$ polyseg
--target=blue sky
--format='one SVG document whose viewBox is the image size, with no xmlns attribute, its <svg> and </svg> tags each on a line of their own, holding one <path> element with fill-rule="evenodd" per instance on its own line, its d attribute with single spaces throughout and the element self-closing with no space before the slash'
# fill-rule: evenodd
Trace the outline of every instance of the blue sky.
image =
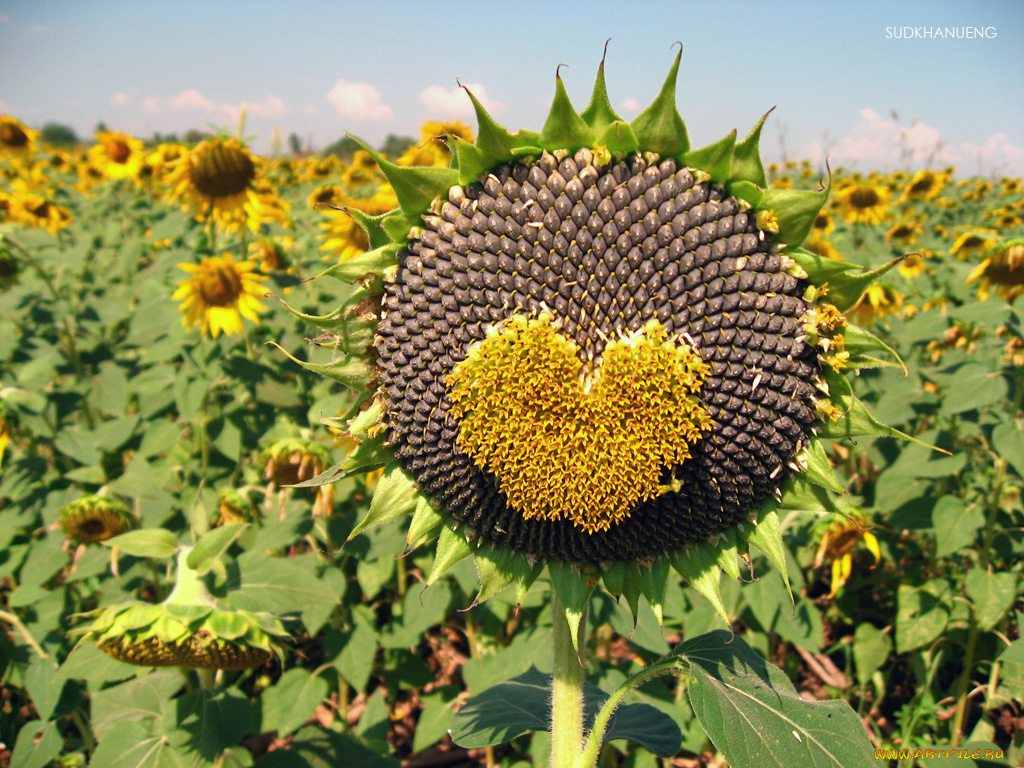
<svg viewBox="0 0 1024 768">
<path fill-rule="evenodd" d="M 580 2 L 390 2 L 262 1 L 0 0 L 0 110 L 37 127 L 50 120 L 71 124 L 83 138 L 100 122 L 141 136 L 235 123 L 239 104 L 247 104 L 247 129 L 258 151 L 267 152 L 274 127 L 321 148 L 349 131 L 377 145 L 388 133 L 415 135 L 426 118 L 473 117 L 455 81 L 470 84 L 508 128 L 541 128 L 552 95 L 557 65 L 578 109 L 586 105 L 605 39 L 611 36 L 606 69 L 611 101 L 628 120 L 654 98 L 674 55 L 673 41 L 684 43 L 677 99 L 694 147 L 713 142 L 735 127 L 742 135 L 773 105 L 762 143 L 765 158 L 820 158 L 825 150 L 834 163 L 863 169 L 955 165 L 961 174 L 1024 174 L 1024 3 L 923 0 L 843 3 L 791 2 Z M 989 36 L 970 38 L 898 37 L 936 27 L 979 28 Z"/>
</svg>

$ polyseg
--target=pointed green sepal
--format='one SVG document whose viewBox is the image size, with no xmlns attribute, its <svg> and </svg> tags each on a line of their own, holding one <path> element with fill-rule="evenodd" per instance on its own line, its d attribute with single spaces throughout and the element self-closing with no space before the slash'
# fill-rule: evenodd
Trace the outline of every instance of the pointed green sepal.
<svg viewBox="0 0 1024 768">
<path fill-rule="evenodd" d="M 657 619 L 659 626 L 663 626 L 663 613 L 669 567 L 668 558 L 658 557 L 650 568 L 640 566 L 640 586 L 643 594 L 652 608 Z"/>
<path fill-rule="evenodd" d="M 778 231 L 774 241 L 796 246 L 804 242 L 814 223 L 816 216 L 827 199 L 828 191 L 781 189 L 768 189 L 764 193 L 759 209 L 773 212 L 778 224 Z"/>
<path fill-rule="evenodd" d="M 767 187 L 767 181 L 765 171 L 759 153 L 759 145 L 762 128 L 771 110 L 768 111 L 760 120 L 744 140 L 735 144 L 729 177 L 738 181 L 746 181 L 762 188 Z"/>
<path fill-rule="evenodd" d="M 572 565 L 563 561 L 551 560 L 549 564 L 549 571 L 553 587 L 563 607 L 573 641 L 574 649 L 579 653 L 579 628 L 589 600 L 595 586 L 589 583 L 586 575 L 575 570 Z"/>
<path fill-rule="evenodd" d="M 664 157 L 682 158 L 689 149 L 689 144 L 686 127 L 676 108 L 676 92 L 678 73 L 682 52 L 681 48 L 658 95 L 653 103 L 632 121 L 631 127 L 643 151 L 657 152 Z"/>
<path fill-rule="evenodd" d="M 623 121 L 615 121 L 599 136 L 594 147 L 602 146 L 612 153 L 633 153 L 639 149 L 639 142 L 629 124 Z"/>
<path fill-rule="evenodd" d="M 477 570 L 480 589 L 473 602 L 474 607 L 504 590 L 515 581 L 516 575 L 512 566 L 513 556 L 511 550 L 501 545 L 490 544 L 482 546 L 474 551 L 474 558 Z"/>
<path fill-rule="evenodd" d="M 382 226 L 392 240 L 397 244 L 403 244 L 407 241 L 410 230 L 415 226 L 421 225 L 422 221 L 419 215 L 405 214 L 399 208 L 387 215 L 382 222 Z M 445 190 L 447 194 L 447 187 Z"/>
<path fill-rule="evenodd" d="M 802 475 L 788 477 L 781 488 L 781 498 L 778 503 L 778 509 L 790 511 L 809 512 L 821 514 L 838 512 L 838 507 L 827 489 L 806 479 Z"/>
<path fill-rule="evenodd" d="M 492 169 L 493 165 L 488 155 L 472 143 L 466 141 L 454 135 L 448 141 L 454 141 L 454 156 L 458 170 L 458 184 L 468 185 Z"/>
<path fill-rule="evenodd" d="M 350 259 L 341 262 L 321 272 L 317 277 L 329 276 L 348 284 L 365 283 L 379 283 L 382 275 L 388 269 L 398 264 L 397 257 L 400 247 L 396 242 L 360 254 Z"/>
<path fill-rule="evenodd" d="M 690 546 L 671 554 L 671 565 L 688 583 L 691 587 L 708 600 L 725 623 L 729 626 L 729 618 L 721 595 L 720 586 L 721 570 L 717 562 L 717 557 L 710 545 L 704 544 L 697 546 Z"/>
<path fill-rule="evenodd" d="M 359 438 L 369 436 L 369 433 L 382 424 L 382 420 L 384 415 L 384 406 L 380 401 L 375 399 L 368 406 L 364 408 L 353 418 L 348 422 L 346 433 L 351 436 Z"/>
<path fill-rule="evenodd" d="M 788 247 L 784 253 L 801 269 L 807 274 L 807 280 L 815 285 L 822 285 L 845 272 L 852 271 L 856 272 L 866 270 L 867 268 L 849 262 L 832 259 L 800 248 Z"/>
<path fill-rule="evenodd" d="M 565 90 L 563 82 L 556 72 L 556 93 L 539 139 L 542 147 L 547 150 L 564 149 L 571 151 L 594 144 L 596 136 L 594 132 L 574 109 Z"/>
<path fill-rule="evenodd" d="M 591 99 L 589 104 L 580 116 L 591 128 L 595 134 L 599 136 L 605 132 L 607 128 L 617 121 L 621 122 L 622 118 L 615 112 L 611 105 L 606 88 L 604 68 L 605 61 L 603 55 L 595 81 Z"/>
<path fill-rule="evenodd" d="M 428 587 L 435 583 L 453 566 L 473 553 L 473 548 L 461 530 L 445 525 L 441 530 L 438 537 L 435 559 L 432 570 L 426 583 Z"/>
<path fill-rule="evenodd" d="M 688 167 L 700 169 L 708 173 L 712 181 L 724 181 L 729 178 L 734 148 L 737 134 L 735 128 L 731 133 L 719 141 L 703 148 L 687 152 L 681 160 Z"/>
<path fill-rule="evenodd" d="M 272 345 L 278 349 L 294 362 L 313 372 L 357 390 L 366 390 L 372 387 L 375 374 L 363 360 L 353 356 L 344 356 L 326 364 L 321 364 L 306 362 L 295 357 L 277 343 L 272 341 L 267 343 Z"/>
<path fill-rule="evenodd" d="M 376 162 L 392 187 L 398 200 L 400 209 L 407 215 L 417 217 L 425 211 L 434 199 L 446 193 L 449 188 L 458 182 L 458 172 L 454 169 L 429 166 L 399 166 L 389 161 L 356 137 L 347 134 L 357 142 Z"/>
<path fill-rule="evenodd" d="M 472 92 L 467 87 L 462 86 L 472 102 L 476 115 L 478 126 L 477 137 L 474 145 L 480 153 L 491 158 L 490 166 L 511 158 L 515 139 L 504 127 L 496 123 Z"/>
<path fill-rule="evenodd" d="M 797 458 L 798 464 L 806 463 L 806 467 L 801 474 L 802 478 L 812 483 L 840 494 L 845 493 L 845 490 L 838 480 L 826 454 L 824 447 L 820 440 L 812 440 L 805 449 L 802 456 Z"/>
<path fill-rule="evenodd" d="M 907 368 L 897 352 L 875 335 L 864 329 L 849 323 L 843 330 L 844 347 L 850 356 L 847 362 L 847 367 L 854 370 L 875 367 L 887 367 L 900 368 L 907 374 Z M 893 361 L 881 360 L 870 355 L 871 352 L 881 352 L 891 356 Z"/>
<path fill-rule="evenodd" d="M 350 541 L 369 527 L 375 526 L 413 514 L 420 496 L 415 482 L 405 473 L 400 462 L 395 461 L 386 467 L 384 473 L 378 481 L 367 514 L 355 527 L 349 535 L 346 541 Z"/>
<path fill-rule="evenodd" d="M 384 435 L 379 435 L 359 442 L 340 466 L 342 474 L 338 479 L 351 475 L 369 472 L 384 466 L 389 463 L 395 458 L 393 449 L 386 444 L 386 439 Z"/>
<path fill-rule="evenodd" d="M 544 569 L 545 564 L 542 560 L 531 563 L 526 557 L 517 554 L 513 557 L 512 568 L 515 575 L 516 597 L 516 606 L 520 605 L 525 601 L 528 591 Z"/>
<path fill-rule="evenodd" d="M 720 568 L 732 578 L 737 580 L 741 578 L 740 561 L 740 555 L 735 528 L 729 528 L 721 533 L 722 538 L 716 546 L 716 561 Z"/>
<path fill-rule="evenodd" d="M 858 271 L 850 271 L 842 273 L 834 278 L 829 283 L 828 300 L 836 306 L 840 311 L 845 312 L 857 305 L 872 285 L 902 260 L 902 258 L 897 258 L 877 269 L 865 269 Z"/>
<path fill-rule="evenodd" d="M 639 566 L 635 563 L 627 563 L 624 572 L 624 579 L 622 593 L 631 612 L 632 617 L 635 630 L 638 619 L 639 605 L 639 600 L 641 593 Z"/>
<path fill-rule="evenodd" d="M 946 453 L 943 449 L 938 448 L 880 422 L 869 413 L 863 403 L 853 394 L 851 385 L 845 377 L 833 371 L 826 369 L 821 372 L 829 390 L 829 398 L 840 413 L 837 421 L 827 420 L 821 430 L 821 436 L 831 438 L 848 438 L 860 436 L 889 437 L 906 440 L 931 449 Z"/>
<path fill-rule="evenodd" d="M 370 249 L 377 249 L 385 246 L 391 241 L 382 226 L 382 220 L 392 212 L 390 211 L 376 215 L 370 215 L 354 207 L 346 207 L 342 209 L 366 232 Z"/>
<path fill-rule="evenodd" d="M 748 181 L 736 181 L 727 183 L 727 189 L 730 195 L 746 202 L 752 207 L 756 209 L 760 209 L 765 192 L 760 188 Z"/>
<path fill-rule="evenodd" d="M 408 529 L 406 550 L 410 551 L 431 538 L 441 529 L 446 519 L 446 515 L 433 507 L 428 498 L 420 495 Z"/>
<path fill-rule="evenodd" d="M 782 541 L 779 518 L 776 512 L 774 503 L 769 502 L 761 511 L 756 522 L 746 521 L 741 524 L 740 533 L 747 543 L 754 546 L 763 553 L 781 574 L 794 605 L 795 603 L 789 579 L 786 563 L 785 551 Z"/>
<path fill-rule="evenodd" d="M 609 594 L 617 599 L 622 596 L 624 587 L 626 563 L 621 561 L 615 563 L 608 569 L 602 572 L 602 580 L 606 590 Z"/>
</svg>

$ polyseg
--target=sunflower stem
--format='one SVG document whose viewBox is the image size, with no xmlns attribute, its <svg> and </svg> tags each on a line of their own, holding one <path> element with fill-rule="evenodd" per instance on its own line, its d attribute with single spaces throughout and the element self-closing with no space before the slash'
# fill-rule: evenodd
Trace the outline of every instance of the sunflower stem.
<svg viewBox="0 0 1024 768">
<path fill-rule="evenodd" d="M 163 604 L 214 606 L 215 601 L 199 574 L 187 564 L 187 558 L 193 547 L 181 547 L 178 554 L 177 561 L 178 566 L 174 588 Z"/>
<path fill-rule="evenodd" d="M 40 658 L 45 659 L 49 656 L 38 643 L 18 617 L 14 614 L 9 612 L 0 610 L 0 621 L 4 621 L 10 624 L 15 628 L 25 641 Z"/>
<path fill-rule="evenodd" d="M 566 768 L 579 765 L 583 749 L 583 686 L 585 679 L 585 670 L 572 638 L 572 633 L 563 606 L 556 593 L 552 591 L 551 605 L 553 628 L 554 661 L 552 691 L 552 739 L 551 768 Z M 584 610 L 577 637 L 585 637 L 586 614 Z M 580 652 L 584 648 L 580 642 Z"/>
</svg>

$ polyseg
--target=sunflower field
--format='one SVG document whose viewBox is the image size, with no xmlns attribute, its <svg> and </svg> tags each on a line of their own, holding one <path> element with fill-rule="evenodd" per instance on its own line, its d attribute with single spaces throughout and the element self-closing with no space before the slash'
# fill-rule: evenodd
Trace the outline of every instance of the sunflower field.
<svg viewBox="0 0 1024 768">
<path fill-rule="evenodd" d="M 190 144 L 150 142 L 102 130 L 89 146 L 51 147 L 13 115 L 0 122 L 0 767 L 488 768 L 1024 765 L 1024 304 L 1024 181 L 966 176 L 953 168 L 864 173 L 793 162 L 762 166 L 759 130 L 693 148 L 674 105 L 675 67 L 657 101 L 630 124 L 613 114 L 600 71 L 590 107 L 577 114 L 559 81 L 544 129 L 509 134 L 475 102 L 479 127 L 431 121 L 404 154 L 256 156 L 238 130 Z"/>
</svg>

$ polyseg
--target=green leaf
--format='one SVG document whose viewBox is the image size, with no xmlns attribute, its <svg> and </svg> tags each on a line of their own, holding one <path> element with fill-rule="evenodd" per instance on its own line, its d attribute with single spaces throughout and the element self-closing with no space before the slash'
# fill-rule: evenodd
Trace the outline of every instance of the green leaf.
<svg viewBox="0 0 1024 768">
<path fill-rule="evenodd" d="M 90 764 L 107 768 L 189 768 L 190 764 L 182 753 L 171 747 L 167 737 L 162 734 L 152 735 L 144 725 L 138 722 L 126 722 L 116 724 L 105 734 L 91 758 Z"/>
<path fill-rule="evenodd" d="M 984 632 L 994 628 L 1012 606 L 1016 595 L 1017 575 L 1011 572 L 992 573 L 980 567 L 974 567 L 967 575 L 964 582 L 967 594 L 974 604 L 975 616 L 979 630 Z"/>
<path fill-rule="evenodd" d="M 200 575 L 207 573 L 241 533 L 248 527 L 248 523 L 235 523 L 221 526 L 213 529 L 201 537 L 186 559 L 186 564 Z"/>
<path fill-rule="evenodd" d="M 939 499 L 932 511 L 932 525 L 936 539 L 936 559 L 946 557 L 973 543 L 979 530 L 985 525 L 985 514 L 977 504 L 968 505 L 964 500 L 954 496 L 947 495 Z"/>
<path fill-rule="evenodd" d="M 249 699 L 236 689 L 231 688 L 224 690 L 213 690 L 205 689 L 176 698 L 163 716 L 164 731 L 171 737 L 170 731 L 175 730 L 188 738 L 182 743 L 175 743 L 175 747 L 183 747 L 207 760 L 216 760 L 224 750 L 239 743 L 251 729 L 252 709 Z"/>
<path fill-rule="evenodd" d="M 421 696 L 422 710 L 418 719 L 413 739 L 413 753 L 421 752 L 444 738 L 447 733 L 458 691 L 457 687 L 453 685 L 447 685 L 435 689 L 430 693 Z"/>
<path fill-rule="evenodd" d="M 512 158 L 512 149 L 514 145 L 513 136 L 493 119 L 469 88 L 462 86 L 473 104 L 478 126 L 475 148 L 480 153 L 480 160 L 490 165 Z M 458 168 L 462 169 L 461 162 Z"/>
<path fill-rule="evenodd" d="M 102 742 L 110 731 L 120 724 L 127 722 L 140 722 L 150 719 L 161 718 L 177 692 L 184 686 L 185 680 L 178 670 L 158 670 L 139 678 L 93 693 L 91 697 L 92 724 L 95 735 Z"/>
<path fill-rule="evenodd" d="M 426 630 L 441 624 L 449 613 L 452 600 L 452 590 L 449 584 L 443 583 L 410 590 L 405 595 L 400 623 L 392 622 L 388 630 L 380 635 L 379 642 L 383 648 L 413 648 L 421 641 Z"/>
<path fill-rule="evenodd" d="M 827 420 L 819 434 L 824 437 L 836 438 L 866 436 L 881 436 L 898 438 L 911 441 L 930 449 L 933 447 L 913 437 L 880 422 L 869 413 L 863 403 L 853 394 L 851 386 L 845 377 L 831 370 L 825 370 L 822 375 L 829 388 L 830 398 L 841 414 L 837 421 Z"/>
<path fill-rule="evenodd" d="M 336 596 L 327 584 L 316 576 L 314 571 L 317 555 L 313 554 L 285 559 L 274 557 L 259 551 L 249 551 L 237 557 L 237 568 L 229 568 L 227 581 L 224 586 L 226 593 L 225 599 L 232 607 L 253 611 L 264 611 L 277 614 L 287 614 L 318 604 L 336 605 Z"/>
<path fill-rule="evenodd" d="M 676 89 L 679 66 L 682 54 L 681 46 L 656 100 L 630 123 L 642 151 L 656 152 L 665 157 L 682 158 L 689 149 L 689 144 L 686 127 L 676 108 Z"/>
<path fill-rule="evenodd" d="M 287 750 L 283 749 L 267 752 L 256 764 L 255 768 L 338 768 L 340 759 L 347 768 L 400 768 L 400 763 L 397 759 L 381 755 L 373 751 L 353 737 L 328 730 L 318 725 L 305 727 L 296 734 Z"/>
<path fill-rule="evenodd" d="M 351 614 L 351 628 L 340 637 L 340 647 L 335 654 L 327 653 L 328 658 L 333 659 L 332 663 L 346 682 L 359 692 L 363 692 L 370 678 L 377 649 L 377 640 L 374 628 L 375 617 L 368 616 L 369 610 L 364 611 L 357 607 Z"/>
<path fill-rule="evenodd" d="M 862 623 L 857 626 L 854 637 L 853 654 L 858 679 L 862 684 L 867 682 L 876 670 L 880 669 L 891 656 L 892 646 L 892 640 L 885 632 L 868 623 Z"/>
<path fill-rule="evenodd" d="M 784 673 L 766 662 L 740 638 L 719 629 L 683 643 L 671 655 L 686 662 L 689 668 L 687 694 L 697 718 L 715 745 L 734 768 L 790 768 L 794 766 L 849 768 L 867 768 L 875 764 L 870 743 L 855 712 L 843 701 L 810 702 L 802 699 Z"/>
<path fill-rule="evenodd" d="M 44 722 L 40 720 L 34 720 L 23 725 L 19 731 L 9 763 L 9 768 L 46 768 L 50 763 L 61 751 L 64 743 L 56 722 Z"/>
<path fill-rule="evenodd" d="M 42 720 L 49 720 L 54 711 L 63 691 L 66 679 L 59 677 L 57 664 L 50 658 L 42 658 L 34 657 L 24 673 L 24 683 L 38 715 Z"/>
<path fill-rule="evenodd" d="M 1024 429 L 1020 421 L 1004 421 L 995 427 L 992 433 L 992 445 L 995 451 L 1004 458 L 1020 477 L 1024 477 Z"/>
<path fill-rule="evenodd" d="M 808 445 L 805 451 L 807 466 L 801 476 L 808 481 L 840 494 L 846 492 L 836 477 L 821 440 L 812 440 Z"/>
<path fill-rule="evenodd" d="M 592 146 L 596 138 L 594 132 L 574 109 L 566 93 L 563 82 L 556 71 L 556 92 L 551 107 L 540 136 L 541 145 L 547 150 L 566 149 L 573 151 L 585 146 Z"/>
<path fill-rule="evenodd" d="M 420 496 L 415 482 L 404 470 L 400 462 L 396 461 L 387 466 L 374 491 L 367 515 L 360 521 L 348 536 L 347 541 L 350 541 L 369 527 L 382 524 L 414 513 Z"/>
<path fill-rule="evenodd" d="M 474 554 L 474 559 L 477 570 L 480 589 L 474 600 L 474 606 L 499 593 L 512 584 L 516 577 L 516 573 L 513 569 L 513 554 L 508 547 L 495 544 L 481 546 Z"/>
<path fill-rule="evenodd" d="M 397 254 L 400 249 L 398 244 L 390 243 L 341 262 L 321 272 L 316 278 L 330 276 L 349 284 L 375 282 L 388 269 L 398 264 Z"/>
<path fill-rule="evenodd" d="M 418 546 L 426 540 L 433 537 L 447 519 L 445 514 L 434 508 L 427 496 L 421 496 L 418 501 L 407 531 L 407 549 L 410 550 Z"/>
<path fill-rule="evenodd" d="M 270 340 L 269 344 L 275 347 L 293 361 L 308 370 L 357 390 L 365 390 L 371 388 L 373 374 L 367 364 L 362 358 L 355 356 L 342 356 L 331 362 L 326 364 L 313 363 L 300 360 L 275 342 Z"/>
<path fill-rule="evenodd" d="M 286 738 L 312 718 L 320 704 L 328 697 L 329 685 L 321 676 L 312 674 L 303 668 L 293 668 L 286 671 L 276 683 L 261 694 L 262 710 L 262 732 L 267 733 L 276 731 L 279 738 Z"/>
<path fill-rule="evenodd" d="M 934 579 L 919 587 L 900 585 L 897 593 L 896 648 L 898 653 L 903 654 L 929 645 L 939 637 L 946 627 L 951 612 L 949 602 L 949 584 L 942 579 Z"/>
<path fill-rule="evenodd" d="M 127 554 L 138 557 L 167 558 L 172 557 L 179 549 L 178 541 L 174 534 L 167 530 L 159 529 L 141 529 L 116 536 L 102 542 L 105 546 L 116 547 Z"/>
<path fill-rule="evenodd" d="M 668 559 L 661 557 L 654 561 L 650 568 L 640 566 L 640 585 L 642 593 L 646 597 L 656 616 L 659 626 L 663 625 L 663 612 L 669 566 Z M 713 555 L 716 559 L 717 565 L 717 551 Z"/>
<path fill-rule="evenodd" d="M 525 733 L 549 730 L 550 724 L 551 677 L 531 667 L 527 672 L 489 689 L 469 700 L 453 717 L 449 729 L 453 742 L 465 748 L 478 748 L 504 743 Z M 679 750 L 681 734 L 675 721 L 648 704 L 628 704 L 615 709 L 605 734 L 605 741 L 624 739 L 635 741 L 658 756 L 671 757 Z M 610 696 L 587 681 L 584 685 L 584 728 L 589 731 L 596 713 Z"/>
<path fill-rule="evenodd" d="M 993 371 L 982 362 L 967 362 L 960 366 L 946 384 L 945 394 L 938 412 L 946 417 L 991 405 L 1004 402 L 1009 399 L 1009 384 L 1001 371 Z"/>
</svg>

